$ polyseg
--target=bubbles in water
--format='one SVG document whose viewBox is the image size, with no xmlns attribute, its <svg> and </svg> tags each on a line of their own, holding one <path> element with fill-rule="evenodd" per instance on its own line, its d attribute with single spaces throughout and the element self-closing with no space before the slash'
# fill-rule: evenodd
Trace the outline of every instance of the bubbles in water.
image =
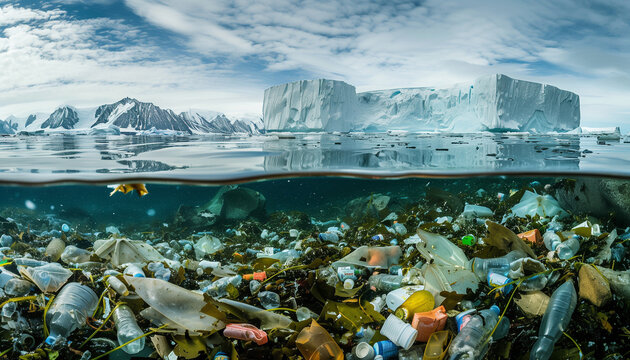
<svg viewBox="0 0 630 360">
<path fill-rule="evenodd" d="M 156 213 L 155 209 L 148 209 L 147 211 L 147 215 L 150 216 L 154 216 Z"/>
<path fill-rule="evenodd" d="M 50 210 L 54 210 L 55 208 L 54 204 L 53 206 L 52 204 L 50 207 Z"/>
<path fill-rule="evenodd" d="M 32 210 L 36 209 L 36 207 L 35 203 L 30 200 L 26 200 L 25 202 L 25 206 L 29 209 Z"/>
</svg>

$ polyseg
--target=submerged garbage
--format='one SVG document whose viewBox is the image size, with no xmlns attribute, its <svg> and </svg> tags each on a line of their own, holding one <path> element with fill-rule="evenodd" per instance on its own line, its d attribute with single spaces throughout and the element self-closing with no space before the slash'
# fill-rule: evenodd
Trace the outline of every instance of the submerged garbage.
<svg viewBox="0 0 630 360">
<path fill-rule="evenodd" d="M 417 199 L 395 193 L 373 194 L 348 201 L 341 212 L 318 219 L 296 211 L 265 212 L 266 197 L 254 190 L 233 185 L 221 189 L 208 204 L 196 209 L 180 209 L 171 223 L 157 232 L 144 225 L 117 227 L 104 223 L 100 232 L 82 233 L 70 222 L 59 222 L 54 229 L 29 225 L 30 217 L 0 211 L 1 254 L 0 275 L 1 314 L 0 359 L 124 359 L 139 358 L 186 359 L 355 359 L 572 359 L 591 358 L 622 359 L 630 357 L 630 262 L 626 257 L 630 229 L 618 228 L 614 216 L 599 219 L 565 209 L 554 197 L 554 187 L 566 191 L 566 179 L 544 186 L 539 182 L 519 182 L 520 188 L 490 187 L 451 192 L 429 187 Z M 115 191 L 145 193 L 144 185 L 135 184 L 115 186 Z"/>
</svg>

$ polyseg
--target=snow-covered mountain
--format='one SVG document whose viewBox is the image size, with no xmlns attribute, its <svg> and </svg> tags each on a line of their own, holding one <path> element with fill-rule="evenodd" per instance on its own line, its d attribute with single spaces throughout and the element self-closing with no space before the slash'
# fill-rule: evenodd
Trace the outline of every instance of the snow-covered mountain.
<svg viewBox="0 0 630 360">
<path fill-rule="evenodd" d="M 208 111 L 194 110 L 178 114 L 169 109 L 163 109 L 151 103 L 141 102 L 135 99 L 125 98 L 115 103 L 103 105 L 96 108 L 90 108 L 78 109 L 68 105 L 57 108 L 51 115 L 41 114 L 32 114 L 25 118 L 19 119 L 12 117 L 12 123 L 5 125 L 6 121 L 0 124 L 1 129 L 7 128 L 6 133 L 12 133 L 7 130 L 33 132 L 38 131 L 53 132 L 96 132 L 110 130 L 121 131 L 125 133 L 136 133 L 141 132 L 203 134 L 233 134 L 237 133 L 256 134 L 263 133 L 261 118 L 230 119 L 221 113 Z"/>
<path fill-rule="evenodd" d="M 0 135 L 7 135 L 14 134 L 18 127 L 18 123 L 13 121 L 15 120 L 11 117 L 10 117 L 5 120 L 0 120 Z"/>
</svg>

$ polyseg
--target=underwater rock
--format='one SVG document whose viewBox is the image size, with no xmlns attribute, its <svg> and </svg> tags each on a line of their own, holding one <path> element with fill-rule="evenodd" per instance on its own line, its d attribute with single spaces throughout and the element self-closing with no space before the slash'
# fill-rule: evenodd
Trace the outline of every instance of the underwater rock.
<svg viewBox="0 0 630 360">
<path fill-rule="evenodd" d="M 626 301 L 630 301 L 630 270 L 622 271 L 617 271 L 610 269 L 598 266 L 596 266 L 597 270 L 609 281 L 610 286 L 615 293 L 620 296 L 624 297 Z"/>
<path fill-rule="evenodd" d="M 612 212 L 614 218 L 619 225 L 624 226 L 630 225 L 630 181 L 618 179 L 581 178 L 576 180 L 568 179 L 560 182 L 555 185 L 556 188 L 555 195 L 562 207 L 578 214 L 586 214 L 597 217 L 603 217 Z"/>
<path fill-rule="evenodd" d="M 348 219 L 355 221 L 358 221 L 366 219 L 383 219 L 393 212 L 398 212 L 404 210 L 405 203 L 399 200 L 383 194 L 373 194 L 368 196 L 356 198 L 350 201 L 345 208 L 345 213 Z"/>
<path fill-rule="evenodd" d="M 612 296 L 611 290 L 606 280 L 597 269 L 590 265 L 583 265 L 579 271 L 579 296 L 588 300 L 595 305 L 599 307 L 605 304 Z"/>
<path fill-rule="evenodd" d="M 227 220 L 242 220 L 250 216 L 257 217 L 263 217 L 265 213 L 266 198 L 260 193 L 251 189 L 232 185 L 223 187 L 219 191 L 205 208 L 209 212 L 222 219 Z"/>
</svg>

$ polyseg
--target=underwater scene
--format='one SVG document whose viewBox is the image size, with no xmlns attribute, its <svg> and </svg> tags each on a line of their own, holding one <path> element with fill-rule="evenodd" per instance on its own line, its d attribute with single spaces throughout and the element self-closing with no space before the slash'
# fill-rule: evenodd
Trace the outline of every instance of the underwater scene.
<svg viewBox="0 0 630 360">
<path fill-rule="evenodd" d="M 379 170 L 396 173 L 391 162 L 374 166 L 373 176 L 314 176 L 286 171 L 280 179 L 268 174 L 255 181 L 230 180 L 227 169 L 217 166 L 224 181 L 164 182 L 150 181 L 155 174 L 168 178 L 170 170 L 142 167 L 129 170 L 128 175 L 148 182 L 90 183 L 92 174 L 61 174 L 62 184 L 49 182 L 54 175 L 43 161 L 25 161 L 39 172 L 5 166 L 3 171 L 24 181 L 0 185 L 1 302 L 0 349 L 4 357 L 18 359 L 137 359 L 161 357 L 169 359 L 453 359 L 582 359 L 623 359 L 629 357 L 630 242 L 630 181 L 620 176 L 540 175 L 430 176 L 426 174 L 390 179 L 378 177 Z M 49 158 L 52 164 L 69 156 L 89 158 L 90 150 L 56 148 Z M 266 151 L 266 159 L 314 158 L 299 150 Z M 513 154 L 500 151 L 493 156 L 480 155 L 479 170 Z M 570 154 L 602 154 L 580 150 L 580 142 L 595 140 L 575 138 Z M 534 152 L 519 166 L 551 160 Z M 367 158 L 354 151 L 337 151 L 338 159 Z M 101 147 L 102 158 L 91 162 L 93 170 L 112 160 Z M 582 157 L 576 156 L 568 166 L 579 168 Z M 405 158 L 409 167 L 423 168 L 413 159 Z M 428 159 L 449 150 L 431 150 Z M 18 147 L 32 139 L 21 140 L 9 146 Z M 75 175 L 75 183 L 62 177 Z M 454 142 L 449 136 L 438 141 Z"/>
</svg>

